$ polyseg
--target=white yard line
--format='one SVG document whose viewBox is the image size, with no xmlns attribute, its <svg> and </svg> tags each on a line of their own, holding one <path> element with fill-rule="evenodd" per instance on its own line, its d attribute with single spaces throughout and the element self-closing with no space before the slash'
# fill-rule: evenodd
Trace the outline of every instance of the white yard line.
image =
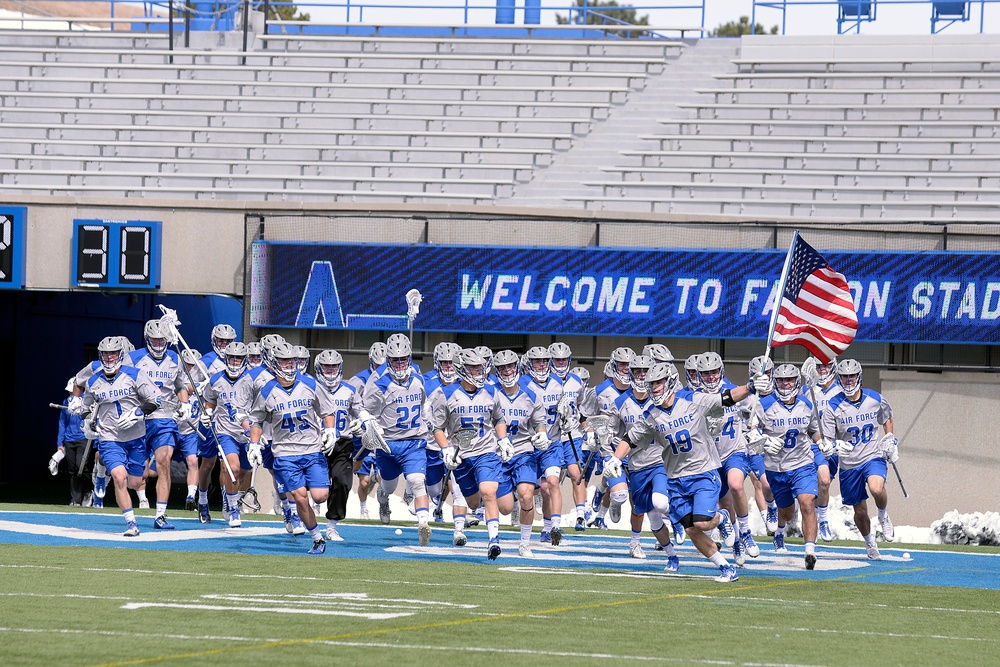
<svg viewBox="0 0 1000 667">
<path fill-rule="evenodd" d="M 133 602 L 122 605 L 122 609 L 135 610 L 149 608 L 167 608 L 212 611 L 295 614 L 329 616 L 344 616 L 362 618 L 373 620 L 384 620 L 412 616 L 414 612 L 387 613 L 369 612 L 355 612 L 344 610 L 305 608 L 307 607 L 260 607 L 195 604 L 165 603 L 159 602 Z"/>
<path fill-rule="evenodd" d="M 197 641 L 224 641 L 247 642 L 273 642 L 284 641 L 284 639 L 272 638 L 211 635 L 194 635 L 163 633 L 147 633 L 132 631 L 89 630 L 54 628 L 24 628 L 0 627 L 0 632 L 63 635 L 90 635 L 120 637 L 139 637 L 159 639 L 173 639 Z"/>
</svg>

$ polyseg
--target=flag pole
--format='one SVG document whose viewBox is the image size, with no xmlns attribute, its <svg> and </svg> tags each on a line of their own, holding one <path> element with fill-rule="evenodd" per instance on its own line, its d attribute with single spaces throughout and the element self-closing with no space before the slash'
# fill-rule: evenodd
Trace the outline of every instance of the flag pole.
<svg viewBox="0 0 1000 667">
<path fill-rule="evenodd" d="M 776 301 L 773 305 L 772 312 L 770 318 L 765 354 L 765 359 L 770 358 L 771 350 L 771 345 L 783 296 L 794 251 L 799 235 L 798 230 L 795 230 L 792 241 L 787 253 L 779 282 Z"/>
</svg>

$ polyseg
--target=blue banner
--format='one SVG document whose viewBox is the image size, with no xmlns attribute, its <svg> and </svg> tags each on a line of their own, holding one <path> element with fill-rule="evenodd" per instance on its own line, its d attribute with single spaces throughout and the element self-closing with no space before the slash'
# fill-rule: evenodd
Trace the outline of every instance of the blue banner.
<svg viewBox="0 0 1000 667">
<path fill-rule="evenodd" d="M 424 295 L 414 329 L 428 331 L 765 339 L 786 251 L 746 251 L 331 244 L 263 241 L 254 243 L 252 255 L 251 322 L 253 326 L 404 331 L 408 326 L 405 293 L 414 287 Z M 847 276 L 859 317 L 858 341 L 889 342 L 999 343 L 1000 335 L 1000 255 L 954 252 L 823 252 L 833 268 Z"/>
</svg>

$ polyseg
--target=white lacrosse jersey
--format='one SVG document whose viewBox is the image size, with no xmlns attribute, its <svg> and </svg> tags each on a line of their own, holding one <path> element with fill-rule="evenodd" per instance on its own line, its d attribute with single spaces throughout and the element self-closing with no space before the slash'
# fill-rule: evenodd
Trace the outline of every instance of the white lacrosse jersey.
<svg viewBox="0 0 1000 667">
<path fill-rule="evenodd" d="M 275 376 L 263 365 L 248 370 L 247 374 L 253 382 L 255 390 L 254 399 L 256 397 L 267 383 L 275 379 Z M 262 424 L 262 441 L 267 442 L 271 442 L 273 435 L 272 426 L 270 422 L 266 422 Z"/>
<path fill-rule="evenodd" d="M 412 373 L 404 385 L 396 382 L 390 374 L 386 374 L 366 384 L 362 398 L 363 406 L 377 421 L 384 430 L 385 441 L 394 441 L 424 439 L 428 433 L 423 414 L 426 395 L 423 379 L 418 373 Z"/>
<path fill-rule="evenodd" d="M 427 445 L 427 449 L 434 451 L 440 451 L 440 447 L 433 436 L 433 427 L 430 421 L 432 412 L 434 405 L 431 401 L 443 401 L 443 394 L 439 392 L 435 393 L 436 389 L 449 385 L 444 385 L 435 371 L 433 371 L 434 377 L 428 380 L 426 379 L 431 373 L 425 374 L 425 391 L 427 396 L 424 413 L 425 413 L 425 425 L 428 435 L 426 439 Z M 457 384 L 457 380 L 450 384 Z"/>
<path fill-rule="evenodd" d="M 74 379 L 75 384 L 85 389 L 88 381 L 94 374 L 102 371 L 103 367 L 99 359 L 85 366 L 77 373 Z M 125 353 L 122 364 L 124 366 L 132 366 L 130 355 Z"/>
<path fill-rule="evenodd" d="M 608 378 L 594 389 L 599 413 L 614 416 L 618 415 L 615 403 L 620 396 L 630 391 L 631 387 L 621 389 L 617 386 L 612 378 Z M 616 419 L 611 426 L 614 442 L 624 437 L 627 431 L 623 426 L 621 422 Z"/>
<path fill-rule="evenodd" d="M 634 443 L 644 443 L 653 438 L 663 449 L 663 459 L 668 477 L 672 479 L 703 473 L 722 467 L 714 441 L 708 430 L 707 416 L 721 417 L 724 413 L 721 396 L 697 393 L 684 389 L 675 394 L 671 408 L 653 405 L 645 412 L 643 419 L 636 421 L 628 432 L 628 440 Z"/>
<path fill-rule="evenodd" d="M 721 430 L 718 436 L 714 438 L 721 460 L 724 461 L 735 452 L 747 453 L 747 444 L 745 434 L 745 423 L 743 415 L 751 409 L 751 402 L 748 398 L 735 405 L 724 407 L 724 412 Z M 724 377 L 720 386 L 720 394 L 726 390 L 733 390 L 738 386 Z"/>
<path fill-rule="evenodd" d="M 615 403 L 616 413 L 612 415 L 613 420 L 611 426 L 613 432 L 620 432 L 627 433 L 637 421 L 643 420 L 646 413 L 654 404 L 648 398 L 638 399 L 630 388 L 618 398 Z M 636 447 L 632 448 L 628 458 L 628 469 L 633 470 L 638 470 L 663 463 L 663 451 L 662 446 L 655 438 L 649 437 L 643 443 L 636 442 Z M 608 447 L 616 450 L 620 439 L 613 439 Z"/>
<path fill-rule="evenodd" d="M 92 375 L 87 382 L 85 393 L 83 398 L 85 411 L 96 406 L 97 428 L 97 439 L 101 441 L 122 442 L 143 438 L 146 432 L 144 419 L 140 418 L 137 423 L 130 428 L 122 431 L 118 429 L 117 420 L 124 414 L 141 407 L 160 402 L 160 392 L 147 375 L 132 367 L 122 366 L 112 379 L 108 379 L 102 370 Z"/>
<path fill-rule="evenodd" d="M 568 373 L 562 383 L 562 394 L 569 398 L 571 408 L 578 423 L 588 416 L 598 413 L 595 394 L 593 403 L 586 404 L 588 394 L 584 390 L 583 382 L 576 374 Z M 562 434 L 566 439 L 571 437 L 575 440 L 583 437 L 583 431 L 578 424 L 572 431 Z"/>
<path fill-rule="evenodd" d="M 525 375 L 520 379 L 519 384 L 522 389 L 529 389 L 533 392 L 545 411 L 546 421 L 548 427 L 547 434 L 551 441 L 560 441 L 560 433 L 557 416 L 557 404 L 562 394 L 562 384 L 551 372 L 545 384 L 541 385 L 529 375 Z"/>
<path fill-rule="evenodd" d="M 188 402 L 191 406 L 191 419 L 184 421 L 178 421 L 178 427 L 180 435 L 187 435 L 195 432 L 199 425 L 199 418 L 201 413 L 201 409 L 197 394 L 189 389 L 189 398 Z M 190 376 L 185 368 L 182 366 L 178 369 L 182 382 L 187 386 L 193 383 L 201 383 L 207 379 L 203 377 L 200 370 L 197 366 L 193 366 L 190 372 Z"/>
<path fill-rule="evenodd" d="M 777 437 L 784 442 L 784 447 L 777 456 L 764 452 L 765 471 L 786 472 L 796 469 L 814 461 L 812 449 L 812 435 L 818 432 L 818 421 L 811 402 L 801 395 L 797 395 L 793 403 L 789 405 L 780 400 L 775 392 L 761 398 L 754 409 L 759 419 L 760 427 L 765 435 Z"/>
<path fill-rule="evenodd" d="M 226 366 L 226 363 L 224 359 L 220 359 L 214 351 L 211 351 L 201 357 L 200 362 L 204 365 L 208 372 L 208 377 L 213 377 L 217 373 L 225 370 Z"/>
<path fill-rule="evenodd" d="M 496 425 L 505 421 L 501 408 L 499 390 L 489 384 L 469 394 L 459 381 L 450 385 L 440 387 L 434 392 L 441 395 L 430 400 L 431 410 L 430 422 L 434 431 L 441 430 L 453 445 L 457 444 L 453 437 L 456 432 L 462 429 L 475 429 L 478 436 L 469 444 L 460 450 L 466 458 L 496 451 L 497 438 L 495 432 Z"/>
<path fill-rule="evenodd" d="M 518 385 L 512 388 L 513 395 L 506 393 L 498 382 L 497 389 L 500 399 L 500 407 L 507 426 L 507 433 L 511 440 L 514 447 L 515 455 L 535 451 L 531 441 L 532 436 L 541 429 L 547 429 L 547 421 L 545 409 L 531 388 Z"/>
<path fill-rule="evenodd" d="M 146 417 L 153 419 L 169 419 L 173 417 L 173 411 L 178 406 L 177 393 L 186 388 L 185 376 L 180 372 L 178 355 L 173 351 L 167 350 L 161 360 L 157 361 L 145 347 L 135 351 L 129 355 L 132 366 L 144 372 L 159 389 L 161 394 L 162 406 Z"/>
<path fill-rule="evenodd" d="M 248 442 L 243 430 L 241 417 L 249 416 L 256 394 L 253 380 L 245 370 L 234 381 L 223 371 L 215 374 L 204 392 L 204 397 L 207 402 L 216 405 L 212 418 L 216 431 L 227 435 L 242 443 Z"/>
<path fill-rule="evenodd" d="M 839 466 L 844 469 L 856 468 L 874 458 L 883 456 L 877 446 L 880 439 L 879 427 L 892 418 L 892 408 L 883 396 L 873 390 L 862 388 L 861 395 L 856 403 L 851 401 L 842 393 L 832 398 L 823 416 L 824 432 L 827 437 L 847 441 L 856 446 L 848 456 L 839 456 Z"/>
<path fill-rule="evenodd" d="M 331 392 L 322 382 L 316 381 L 317 390 L 326 395 L 333 407 L 334 425 L 336 432 L 337 438 L 351 438 L 352 434 L 349 429 L 349 425 L 353 420 L 358 419 L 362 407 L 360 395 L 352 385 L 342 382 Z"/>
<path fill-rule="evenodd" d="M 272 454 L 277 457 L 309 454 L 322 451 L 322 436 L 323 418 L 333 415 L 334 409 L 327 393 L 319 391 L 315 379 L 297 376 L 290 387 L 284 388 L 276 378 L 265 384 L 254 400 L 250 414 L 252 423 L 260 425 L 269 422 L 272 426 Z"/>
<path fill-rule="evenodd" d="M 354 386 L 359 395 L 363 395 L 364 390 L 368 379 L 372 376 L 372 371 L 370 367 L 365 369 L 348 379 L 347 383 Z"/>
</svg>

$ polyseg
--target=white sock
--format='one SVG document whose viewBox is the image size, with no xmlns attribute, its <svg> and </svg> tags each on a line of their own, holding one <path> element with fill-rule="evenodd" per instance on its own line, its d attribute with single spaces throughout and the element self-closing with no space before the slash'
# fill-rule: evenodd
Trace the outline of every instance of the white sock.
<svg viewBox="0 0 1000 667">
<path fill-rule="evenodd" d="M 641 531 L 631 531 L 630 546 L 640 544 Z"/>
<path fill-rule="evenodd" d="M 887 516 L 887 508 L 883 509 L 878 509 L 878 517 L 880 521 L 884 521 Z"/>
<path fill-rule="evenodd" d="M 775 534 L 776 538 L 779 535 L 783 537 L 785 533 L 785 526 L 783 526 L 779 525 L 776 529 Z"/>
<path fill-rule="evenodd" d="M 818 521 L 823 522 L 827 521 L 827 516 L 828 506 L 824 506 L 816 505 L 816 512 Z"/>
<path fill-rule="evenodd" d="M 165 515 L 167 507 L 167 502 L 161 502 L 157 501 L 156 506 L 155 517 L 160 517 Z"/>
<path fill-rule="evenodd" d="M 868 535 L 862 536 L 867 546 L 876 546 L 876 542 L 875 538 L 873 534 L 869 533 Z"/>
<path fill-rule="evenodd" d="M 198 491 L 197 485 L 188 485 L 187 489 L 189 489 L 187 493 L 188 497 L 195 497 L 195 496 Z"/>
<path fill-rule="evenodd" d="M 198 503 L 204 505 L 208 505 L 208 491 L 199 489 L 198 492 Z"/>
<path fill-rule="evenodd" d="M 499 519 L 488 519 L 486 522 L 489 540 L 490 539 L 498 538 L 499 532 Z"/>
<path fill-rule="evenodd" d="M 579 519 L 583 519 L 585 516 L 585 504 L 576 504 L 576 517 Z"/>
<path fill-rule="evenodd" d="M 136 521 L 133 509 L 129 509 L 122 511 L 123 518 L 129 523 L 133 523 Z"/>
<path fill-rule="evenodd" d="M 806 555 L 815 553 L 815 542 L 805 541 L 805 551 Z"/>
<path fill-rule="evenodd" d="M 230 512 L 234 512 L 238 511 L 239 505 L 239 493 L 231 493 L 233 494 L 228 493 L 226 494 L 228 503 L 229 504 Z"/>
<path fill-rule="evenodd" d="M 367 511 L 367 505 L 366 501 L 361 501 L 360 504 L 360 509 L 363 513 Z"/>
<path fill-rule="evenodd" d="M 721 551 L 718 551 L 709 558 L 712 563 L 720 567 L 728 564 L 727 559 L 723 556 Z"/>
<path fill-rule="evenodd" d="M 423 526 L 429 523 L 429 508 L 416 508 L 416 517 L 418 522 L 418 526 Z"/>
<path fill-rule="evenodd" d="M 324 539 L 322 533 L 319 528 L 317 524 L 307 529 L 315 542 Z"/>
<path fill-rule="evenodd" d="M 746 514 L 741 516 L 737 516 L 738 527 L 740 533 L 747 532 L 750 530 L 748 514 Z"/>
<path fill-rule="evenodd" d="M 552 514 L 551 519 L 552 530 L 559 530 L 560 528 L 561 514 Z"/>
<path fill-rule="evenodd" d="M 521 542 L 525 544 L 529 543 L 532 532 L 532 524 L 523 524 L 523 522 L 520 526 L 520 530 Z"/>
<path fill-rule="evenodd" d="M 455 530 L 459 532 L 463 532 L 466 524 L 466 516 L 463 512 L 463 514 L 455 514 L 453 518 L 454 520 Z"/>
<path fill-rule="evenodd" d="M 600 518 L 604 518 L 608 512 L 608 508 L 603 506 L 601 506 L 598 511 L 597 513 L 597 517 Z"/>
<path fill-rule="evenodd" d="M 552 530 L 551 529 L 552 523 L 551 518 L 547 517 L 543 517 L 543 531 L 547 532 Z"/>
</svg>

